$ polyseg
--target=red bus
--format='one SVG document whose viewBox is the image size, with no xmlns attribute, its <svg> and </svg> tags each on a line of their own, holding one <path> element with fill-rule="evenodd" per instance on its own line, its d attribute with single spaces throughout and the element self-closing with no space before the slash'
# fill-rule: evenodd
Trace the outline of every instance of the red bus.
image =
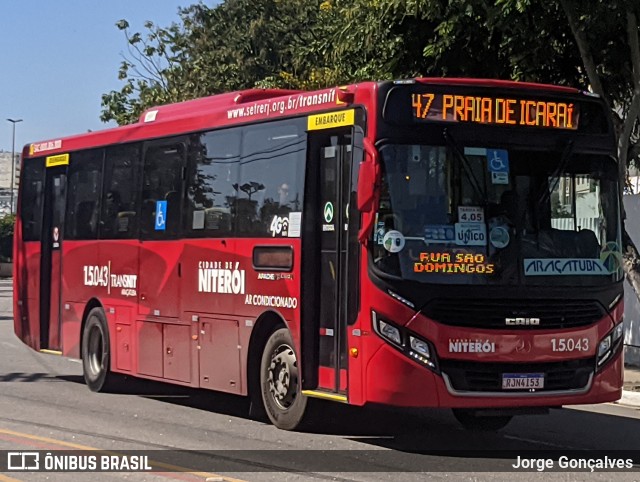
<svg viewBox="0 0 640 482">
<path fill-rule="evenodd" d="M 303 421 L 309 396 L 357 405 L 380 404 L 402 407 L 449 407 L 465 427 L 499 429 L 516 414 L 541 412 L 567 404 L 588 404 L 618 400 L 622 385 L 622 340 L 621 199 L 613 128 L 602 100 L 573 88 L 493 80 L 420 78 L 400 81 L 369 82 L 317 91 L 253 90 L 223 94 L 147 110 L 135 124 L 27 145 L 23 152 L 14 258 L 15 334 L 33 349 L 82 359 L 85 380 L 92 391 L 106 390 L 125 375 L 250 396 L 254 410 L 264 409 L 275 426 L 293 430 Z"/>
</svg>

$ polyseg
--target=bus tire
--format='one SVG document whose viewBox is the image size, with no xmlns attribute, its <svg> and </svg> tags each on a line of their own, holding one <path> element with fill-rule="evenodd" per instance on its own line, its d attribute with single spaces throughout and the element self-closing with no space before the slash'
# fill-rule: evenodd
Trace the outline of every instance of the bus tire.
<svg viewBox="0 0 640 482">
<path fill-rule="evenodd" d="M 497 431 L 507 426 L 513 417 L 509 415 L 499 415 L 494 416 L 490 415 L 478 415 L 473 410 L 457 409 L 453 409 L 453 414 L 458 421 L 466 430 L 475 431 Z"/>
<path fill-rule="evenodd" d="M 307 405 L 307 398 L 301 392 L 297 358 L 294 348 L 294 344 L 290 333 L 285 327 L 273 332 L 266 342 L 262 356 L 260 368 L 260 387 L 264 406 L 268 417 L 274 426 L 286 430 L 293 430 L 299 427 L 303 421 Z"/>
<path fill-rule="evenodd" d="M 110 344 L 108 327 L 105 314 L 102 308 L 96 307 L 89 312 L 82 336 L 82 357 L 83 373 L 85 381 L 90 390 L 94 392 L 103 392 L 108 390 L 114 386 L 114 375 L 110 371 Z"/>
</svg>

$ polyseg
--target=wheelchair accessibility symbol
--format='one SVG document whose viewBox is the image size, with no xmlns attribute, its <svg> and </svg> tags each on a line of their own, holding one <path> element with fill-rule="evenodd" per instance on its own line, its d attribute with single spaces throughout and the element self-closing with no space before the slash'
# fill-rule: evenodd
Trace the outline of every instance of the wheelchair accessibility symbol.
<svg viewBox="0 0 640 482">
<path fill-rule="evenodd" d="M 500 149 L 488 149 L 487 152 L 488 167 L 490 172 L 500 172 L 507 173 L 509 172 L 509 168 L 508 151 Z"/>
<path fill-rule="evenodd" d="M 167 204 L 167 200 L 157 201 L 156 204 L 155 227 L 155 230 L 162 231 L 166 230 L 166 222 Z"/>
<path fill-rule="evenodd" d="M 501 149 L 487 149 L 486 153 L 488 170 L 490 171 L 492 184 L 498 184 L 507 185 L 509 182 L 509 164 L 508 151 Z"/>
</svg>

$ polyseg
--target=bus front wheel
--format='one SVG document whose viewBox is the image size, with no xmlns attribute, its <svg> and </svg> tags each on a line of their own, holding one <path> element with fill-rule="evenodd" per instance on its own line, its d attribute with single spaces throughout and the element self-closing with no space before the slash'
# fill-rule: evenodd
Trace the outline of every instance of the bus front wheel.
<svg viewBox="0 0 640 482">
<path fill-rule="evenodd" d="M 509 415 L 478 415 L 474 410 L 457 409 L 453 409 L 453 414 L 458 421 L 466 430 L 477 431 L 497 431 L 507 426 L 513 417 Z"/>
<path fill-rule="evenodd" d="M 272 333 L 266 343 L 261 360 L 260 373 L 260 383 L 262 398 L 266 412 L 270 420 L 276 427 L 286 430 L 293 430 L 299 427 L 303 420 L 307 406 L 307 399 L 301 392 L 298 363 L 292 339 L 288 329 L 282 328 Z"/>
<path fill-rule="evenodd" d="M 111 384 L 113 376 L 110 372 L 110 347 L 108 327 L 105 314 L 101 308 L 93 308 L 88 315 L 82 338 L 82 357 L 83 373 L 85 381 L 90 390 L 96 392 L 106 391 Z"/>
</svg>

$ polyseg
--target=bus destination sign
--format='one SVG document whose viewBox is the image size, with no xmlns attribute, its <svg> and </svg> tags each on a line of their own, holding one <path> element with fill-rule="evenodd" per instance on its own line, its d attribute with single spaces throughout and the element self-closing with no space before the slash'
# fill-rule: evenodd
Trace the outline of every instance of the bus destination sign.
<svg viewBox="0 0 640 482">
<path fill-rule="evenodd" d="M 572 102 L 565 102 L 534 99 L 511 98 L 504 96 L 480 96 L 427 92 L 427 93 L 411 93 L 412 115 L 413 119 L 419 121 L 464 122 L 493 125 L 510 125 L 514 126 L 574 130 L 578 129 L 579 113 L 578 105 Z"/>
</svg>

